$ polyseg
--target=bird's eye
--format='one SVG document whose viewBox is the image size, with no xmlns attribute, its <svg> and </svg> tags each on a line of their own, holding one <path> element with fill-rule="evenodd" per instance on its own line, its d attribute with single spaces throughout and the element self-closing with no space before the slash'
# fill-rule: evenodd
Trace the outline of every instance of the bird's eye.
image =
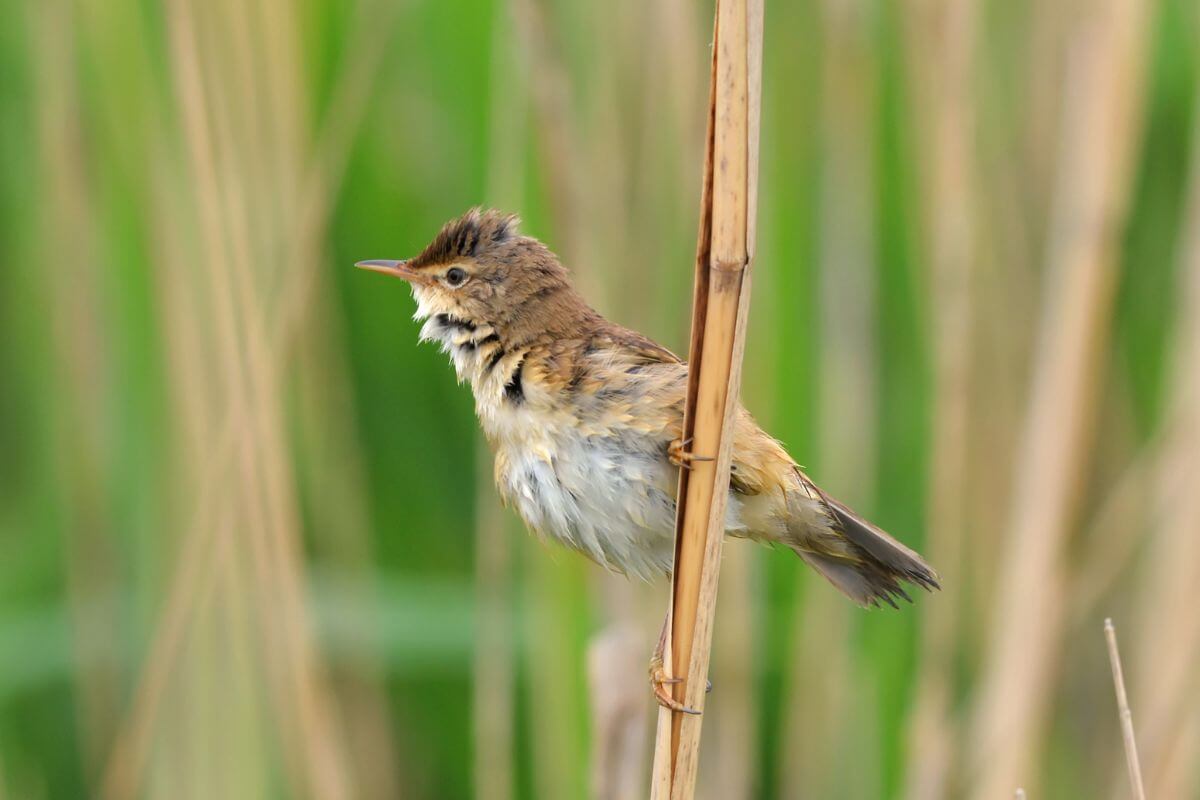
<svg viewBox="0 0 1200 800">
<path fill-rule="evenodd" d="M 455 287 L 462 285 L 467 279 L 467 274 L 462 268 L 454 267 L 447 271 L 445 278 L 446 281 L 450 286 Z"/>
</svg>

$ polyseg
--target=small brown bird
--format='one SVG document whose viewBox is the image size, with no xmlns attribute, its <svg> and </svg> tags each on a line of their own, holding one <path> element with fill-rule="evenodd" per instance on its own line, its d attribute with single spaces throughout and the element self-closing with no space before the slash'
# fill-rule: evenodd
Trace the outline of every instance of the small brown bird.
<svg viewBox="0 0 1200 800">
<path fill-rule="evenodd" d="M 361 261 L 357 266 L 399 277 L 411 285 L 422 327 L 421 340 L 437 342 L 449 355 L 459 379 L 471 384 L 481 425 L 495 453 L 495 480 L 501 496 L 516 509 L 533 531 L 569 546 L 611 570 L 646 578 L 671 572 L 678 469 L 707 459 L 689 453 L 681 440 L 688 364 L 646 337 L 604 319 L 571 287 L 567 270 L 541 241 L 518 234 L 516 216 L 476 209 L 446 224 L 420 255 L 405 261 Z M 726 535 L 787 546 L 857 604 L 876 606 L 909 598 L 902 583 L 937 589 L 938 577 L 920 556 L 815 486 L 783 448 L 740 406 L 736 415 L 726 525 Z M 655 694 L 664 705 L 686 711 L 664 689 L 660 658 L 651 664 Z"/>
</svg>

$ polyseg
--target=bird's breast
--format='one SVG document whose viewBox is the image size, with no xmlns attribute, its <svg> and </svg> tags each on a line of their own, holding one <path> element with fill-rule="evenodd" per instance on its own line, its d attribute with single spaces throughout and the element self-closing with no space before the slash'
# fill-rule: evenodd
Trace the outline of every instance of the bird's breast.
<svg viewBox="0 0 1200 800">
<path fill-rule="evenodd" d="M 539 412 L 529 407 L 512 407 L 500 402 L 491 412 L 487 425 L 496 453 L 495 477 L 500 494 L 517 510 L 533 531 L 578 550 L 611 569 L 646 578 L 669 571 L 672 555 L 675 471 L 662 452 L 662 444 L 632 430 L 610 429 L 602 433 L 582 425 L 570 411 Z M 536 391 L 526 390 L 530 406 L 537 402 Z"/>
</svg>

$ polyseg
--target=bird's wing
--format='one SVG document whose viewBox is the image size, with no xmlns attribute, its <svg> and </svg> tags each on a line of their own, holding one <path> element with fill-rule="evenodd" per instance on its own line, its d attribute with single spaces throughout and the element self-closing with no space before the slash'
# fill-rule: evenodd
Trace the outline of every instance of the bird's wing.
<svg viewBox="0 0 1200 800">
<path fill-rule="evenodd" d="M 651 407 L 658 407 L 662 416 L 650 414 L 652 428 L 658 428 L 660 422 L 668 440 L 682 436 L 687 374 L 686 365 L 677 355 L 637 332 L 613 325 L 601 334 L 608 345 L 618 351 L 622 360 L 639 370 L 640 384 L 651 388 L 647 394 Z M 747 411 L 739 405 L 734 427 L 734 439 L 731 466 L 731 487 L 742 495 L 756 495 L 773 490 L 782 492 L 795 465 L 781 444 L 763 431 Z"/>
<path fill-rule="evenodd" d="M 682 364 L 682 360 L 674 353 L 645 336 L 635 331 L 614 324 L 610 324 L 597 334 L 597 339 L 605 345 L 619 351 L 634 362 L 649 364 L 655 363 L 670 364 Z"/>
<path fill-rule="evenodd" d="M 641 407 L 636 419 L 647 427 L 647 432 L 660 432 L 668 441 L 682 436 L 687 376 L 686 364 L 677 355 L 639 333 L 611 324 L 597 334 L 596 340 L 604 350 L 616 355 L 629 373 L 636 370 L 636 383 L 641 391 L 634 393 L 633 402 Z M 795 464 L 780 443 L 765 433 L 746 410 L 739 405 L 735 421 L 730 483 L 733 490 L 743 495 L 757 495 L 767 492 L 783 492 L 789 484 Z"/>
</svg>

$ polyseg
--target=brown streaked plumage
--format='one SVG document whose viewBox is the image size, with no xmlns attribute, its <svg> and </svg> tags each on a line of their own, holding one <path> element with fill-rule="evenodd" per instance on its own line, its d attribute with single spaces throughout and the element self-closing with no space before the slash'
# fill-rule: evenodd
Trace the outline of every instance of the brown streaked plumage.
<svg viewBox="0 0 1200 800">
<path fill-rule="evenodd" d="M 538 534 L 558 540 L 611 569 L 644 577 L 670 572 L 677 468 L 707 468 L 680 446 L 688 366 L 669 350 L 600 316 L 571 286 L 566 269 L 540 241 L 517 233 L 515 216 L 476 209 L 446 224 L 423 252 L 409 260 L 360 262 L 359 266 L 403 278 L 412 285 L 423 340 L 436 341 L 449 354 L 459 379 L 471 383 L 481 424 L 494 451 L 496 480 L 500 493 Z M 908 598 L 903 583 L 936 589 L 938 577 L 920 556 L 818 489 L 777 442 L 739 406 L 735 424 L 726 531 L 730 535 L 789 547 L 859 605 L 878 605 Z"/>
</svg>

